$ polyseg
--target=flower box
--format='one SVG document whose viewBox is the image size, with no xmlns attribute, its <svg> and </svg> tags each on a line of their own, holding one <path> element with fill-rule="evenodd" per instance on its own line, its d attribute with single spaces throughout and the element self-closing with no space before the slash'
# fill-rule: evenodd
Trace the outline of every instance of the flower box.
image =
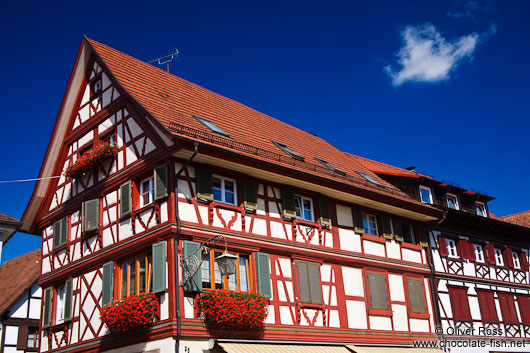
<svg viewBox="0 0 530 353">
<path fill-rule="evenodd" d="M 209 291 L 201 293 L 196 303 L 198 311 L 204 319 L 207 325 L 212 328 L 234 330 L 238 330 L 261 329 L 268 313 L 268 306 L 269 302 L 268 298 L 261 294 L 257 293 L 244 293 L 232 291 L 220 290 L 218 291 Z"/>
<path fill-rule="evenodd" d="M 65 172 L 65 176 L 69 178 L 73 179 L 77 178 L 81 176 L 88 170 L 92 168 L 100 162 L 105 159 L 110 157 L 114 158 L 117 154 L 118 150 L 117 145 L 108 143 L 93 148 L 86 152 L 78 159 L 73 163 L 66 168 Z"/>
<path fill-rule="evenodd" d="M 131 295 L 119 301 L 115 301 L 105 304 L 100 310 L 100 316 L 101 320 L 108 328 L 112 333 L 124 333 L 134 331 L 148 327 L 153 321 L 159 318 L 160 312 L 160 306 L 154 293 L 147 293 L 138 295 Z"/>
</svg>

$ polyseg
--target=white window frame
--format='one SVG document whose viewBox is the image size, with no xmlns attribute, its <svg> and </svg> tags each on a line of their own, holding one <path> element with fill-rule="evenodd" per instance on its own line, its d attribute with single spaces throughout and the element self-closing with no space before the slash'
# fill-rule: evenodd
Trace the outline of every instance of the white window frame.
<svg viewBox="0 0 530 353">
<path fill-rule="evenodd" d="M 139 205 L 140 203 L 140 208 L 148 205 L 154 202 L 154 180 L 152 176 L 141 181 L 139 190 L 140 196 L 140 200 Z M 149 198 L 148 203 L 144 203 L 144 198 L 143 196 L 145 192 L 144 187 L 144 183 L 149 180 Z"/>
<path fill-rule="evenodd" d="M 475 205 L 475 213 L 477 209 L 477 207 L 480 207 L 482 212 L 483 212 L 483 215 L 479 215 L 478 213 L 476 214 L 483 217 L 487 217 L 487 213 L 486 208 L 484 203 L 479 201 L 476 201 L 474 207 Z"/>
<path fill-rule="evenodd" d="M 446 238 L 446 245 L 448 253 L 448 257 L 453 258 L 458 258 L 458 253 L 456 243 L 457 242 L 453 239 Z"/>
<path fill-rule="evenodd" d="M 496 261 L 496 264 L 500 266 L 504 266 L 504 261 L 503 254 L 502 250 L 498 248 L 494 248 L 495 257 Z"/>
<path fill-rule="evenodd" d="M 56 300 L 56 308 L 55 325 L 64 323 L 64 319 L 65 297 L 65 285 L 64 285 L 57 287 L 56 292 L 57 295 Z"/>
<path fill-rule="evenodd" d="M 237 205 L 237 185 L 236 180 L 231 178 L 225 177 L 218 175 L 214 175 L 213 174 L 212 179 L 216 178 L 220 180 L 221 184 L 221 200 L 214 199 L 215 202 L 219 202 L 224 203 L 230 205 Z M 234 196 L 234 202 L 232 203 L 226 201 L 226 195 L 225 197 L 226 189 L 225 182 L 227 181 L 232 182 L 234 186 L 233 192 Z"/>
<path fill-rule="evenodd" d="M 485 263 L 484 252 L 482 245 L 478 244 L 473 244 L 473 248 L 475 253 L 476 262 Z"/>
<path fill-rule="evenodd" d="M 297 199 L 299 203 L 299 207 L 301 216 L 296 216 L 297 219 L 306 220 L 304 221 L 314 222 L 314 211 L 313 202 L 311 198 L 306 197 L 299 195 L 294 195 L 295 203 L 295 210 L 297 206 Z M 309 201 L 309 202 L 311 209 L 310 211 L 311 217 L 310 219 L 306 219 L 304 216 L 303 207 L 304 201 Z"/>
<path fill-rule="evenodd" d="M 424 203 L 431 204 L 433 204 L 433 195 L 432 190 L 430 187 L 422 185 L 419 186 L 420 192 L 420 201 Z M 429 202 L 423 200 L 422 192 L 421 191 L 422 189 L 428 191 L 429 193 L 429 198 L 430 198 Z"/>
<path fill-rule="evenodd" d="M 521 266 L 519 257 L 519 253 L 513 250 L 512 249 L 512 254 L 513 264 L 515 269 L 521 269 Z"/>
<path fill-rule="evenodd" d="M 373 223 L 375 226 L 375 234 L 367 233 L 365 230 L 365 234 L 377 236 L 379 235 L 377 220 L 377 218 L 376 216 L 372 214 L 362 213 L 363 227 L 365 219 L 368 223 L 373 222 Z M 374 218 L 373 219 L 373 221 L 370 220 L 370 217 Z"/>
<path fill-rule="evenodd" d="M 460 205 L 459 204 L 457 195 L 451 193 L 447 193 L 446 195 L 447 201 L 447 207 L 450 208 L 449 205 L 449 198 L 455 199 L 454 200 L 455 208 L 453 209 L 458 210 L 460 209 Z"/>
</svg>

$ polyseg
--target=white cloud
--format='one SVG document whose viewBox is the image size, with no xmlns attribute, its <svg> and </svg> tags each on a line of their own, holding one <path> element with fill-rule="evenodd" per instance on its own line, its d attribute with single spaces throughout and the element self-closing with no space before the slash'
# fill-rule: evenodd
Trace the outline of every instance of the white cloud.
<svg viewBox="0 0 530 353">
<path fill-rule="evenodd" d="M 451 73 L 462 59 L 467 57 L 472 58 L 472 55 L 478 43 L 480 36 L 476 33 L 460 37 L 453 41 L 447 41 L 436 29 L 432 24 L 428 24 L 420 26 L 407 26 L 401 33 L 403 40 L 403 46 L 397 54 L 397 64 L 401 67 L 396 71 L 390 64 L 384 68 L 392 80 L 393 85 L 398 86 L 408 81 L 421 82 L 435 82 L 445 80 L 449 78 Z"/>
</svg>

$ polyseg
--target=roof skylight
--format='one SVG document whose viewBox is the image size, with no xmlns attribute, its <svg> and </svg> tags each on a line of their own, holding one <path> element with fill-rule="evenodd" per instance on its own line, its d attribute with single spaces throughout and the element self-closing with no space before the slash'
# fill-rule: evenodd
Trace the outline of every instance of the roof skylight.
<svg viewBox="0 0 530 353">
<path fill-rule="evenodd" d="M 346 175 L 346 172 L 343 171 L 335 167 L 326 161 L 322 159 L 315 157 L 315 159 L 323 165 L 330 170 L 331 170 L 337 173 L 338 174 L 342 175 Z"/>
<path fill-rule="evenodd" d="M 381 186 L 383 185 L 376 180 L 370 176 L 363 172 L 357 171 L 357 173 L 370 182 L 376 185 Z"/>
<path fill-rule="evenodd" d="M 283 143 L 277 142 L 278 141 L 273 141 L 274 144 L 284 152 L 295 159 L 303 161 L 304 159 L 304 157 L 297 153 L 293 151 Z"/>
<path fill-rule="evenodd" d="M 228 137 L 229 135 L 216 125 L 212 122 L 206 119 L 194 115 L 195 118 L 204 125 L 214 132 L 223 136 Z"/>
</svg>

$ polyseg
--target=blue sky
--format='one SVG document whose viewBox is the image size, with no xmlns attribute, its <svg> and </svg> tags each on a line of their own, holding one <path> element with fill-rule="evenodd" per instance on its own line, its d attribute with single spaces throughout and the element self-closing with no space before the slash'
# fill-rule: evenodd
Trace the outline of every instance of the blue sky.
<svg viewBox="0 0 530 353">
<path fill-rule="evenodd" d="M 530 189 L 526 183 L 530 169 L 527 150 L 530 82 L 530 25 L 527 19 L 530 8 L 529 1 L 418 1 L 345 1 L 323 2 L 300 1 L 236 2 L 210 2 L 158 1 L 152 5 L 147 2 L 86 2 L 81 6 L 71 2 L 7 2 L 0 15 L 2 52 L 0 59 L 2 83 L 0 98 L 3 107 L 2 124 L 0 181 L 37 177 L 81 39 L 85 35 L 143 60 L 148 60 L 178 48 L 181 56 L 170 65 L 172 73 L 324 138 L 344 151 L 402 167 L 417 166 L 418 171 L 471 188 L 482 190 L 497 198 L 489 209 L 500 216 L 529 209 Z M 0 212 L 20 218 L 33 190 L 33 182 L 0 184 Z M 3 247 L 2 262 L 40 246 L 40 237 L 18 234 Z"/>
</svg>

